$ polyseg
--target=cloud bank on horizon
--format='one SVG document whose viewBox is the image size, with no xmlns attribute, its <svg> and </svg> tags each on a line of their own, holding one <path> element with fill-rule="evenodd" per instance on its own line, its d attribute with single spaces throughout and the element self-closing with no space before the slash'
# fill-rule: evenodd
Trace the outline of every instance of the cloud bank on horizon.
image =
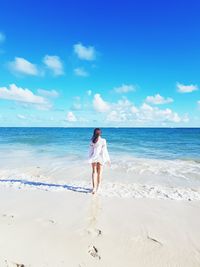
<svg viewBox="0 0 200 267">
<path fill-rule="evenodd" d="M 73 10 L 73 14 L 77 19 L 78 25 L 70 26 L 74 20 L 74 16 L 65 16 L 60 6 L 55 5 L 55 15 L 58 19 L 53 28 L 51 18 L 46 12 L 46 25 L 42 24 L 39 15 L 36 23 L 32 14 L 28 13 L 28 6 L 24 4 L 27 14 L 16 22 L 16 33 L 12 32 L 12 21 L 8 20 L 6 16 L 10 7 L 6 4 L 0 4 L 0 8 L 4 14 L 0 19 L 0 111 L 0 126 L 64 126 L 147 127 L 200 127 L 200 95 L 199 91 L 200 81 L 197 69 L 200 64 L 200 56 L 196 54 L 196 59 L 181 46 L 184 36 L 176 36 L 180 29 L 180 21 L 183 21 L 186 9 L 177 7 L 178 13 L 170 15 L 178 30 L 174 29 L 167 15 L 168 10 L 159 17 L 160 27 L 154 25 L 154 17 L 161 9 L 157 4 L 157 10 L 153 9 L 154 0 L 152 4 L 153 13 L 146 14 L 152 19 L 150 23 L 142 17 L 133 18 L 131 11 L 145 12 L 139 4 L 135 4 L 134 9 L 130 1 L 127 2 L 128 6 L 121 2 L 120 7 L 126 12 L 119 21 L 118 15 L 121 9 L 116 5 L 110 21 L 107 12 L 113 7 L 108 4 L 104 17 L 105 21 L 100 25 L 97 11 L 95 6 L 89 7 L 94 13 L 90 19 L 81 13 L 82 2 L 78 0 L 77 10 L 72 9 L 73 4 L 68 4 L 68 8 Z M 194 51 L 200 44 L 200 35 L 190 27 L 186 28 L 186 34 L 196 37 L 196 42 L 187 42 L 187 49 Z M 147 24 L 151 28 L 155 38 L 146 43 L 147 34 L 146 29 Z M 23 29 L 24 41 L 17 36 L 20 32 L 20 25 L 27 22 L 27 29 Z M 164 26 L 171 32 L 164 41 L 160 37 Z M 38 14 L 46 8 L 38 2 L 29 1 L 32 6 L 39 5 Z M 129 20 L 133 23 L 140 19 L 143 24 L 132 27 Z M 87 28 L 86 34 L 82 33 L 92 19 L 91 29 Z M 196 11 L 191 7 L 194 17 L 197 21 Z M 19 5 L 15 8 L 20 12 L 21 3 L 17 1 Z M 173 40 L 174 45 L 166 44 L 168 40 Z M 49 6 L 49 13 L 53 12 L 53 7 Z M 148 6 L 148 1 L 141 1 Z M 119 32 L 115 32 L 117 24 Z M 195 21 L 190 21 L 192 27 Z M 180 65 L 181 61 L 188 62 Z M 200 19 L 198 21 L 200 27 Z"/>
</svg>

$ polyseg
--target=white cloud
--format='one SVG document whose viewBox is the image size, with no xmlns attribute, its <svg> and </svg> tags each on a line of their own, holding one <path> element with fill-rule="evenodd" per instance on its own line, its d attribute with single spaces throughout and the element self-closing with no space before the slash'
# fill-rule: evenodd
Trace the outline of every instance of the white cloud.
<svg viewBox="0 0 200 267">
<path fill-rule="evenodd" d="M 179 83 L 176 84 L 178 92 L 183 93 L 190 93 L 194 91 L 197 91 L 198 90 L 198 86 L 197 85 L 189 84 L 191 85 L 186 85 Z"/>
<path fill-rule="evenodd" d="M 138 112 L 138 108 L 133 105 L 132 105 L 130 109 L 133 114 L 139 113 Z"/>
<path fill-rule="evenodd" d="M 26 75 L 31 75 L 35 76 L 40 74 L 39 73 L 38 69 L 36 65 L 23 58 L 17 57 L 15 57 L 14 61 L 9 62 L 8 65 L 11 71 L 15 72 L 16 73 L 20 73 Z"/>
<path fill-rule="evenodd" d="M 175 112 L 168 108 L 164 109 L 160 109 L 157 107 L 153 107 L 145 103 L 144 102 L 140 108 L 140 112 L 138 116 L 138 118 L 140 121 L 157 122 L 166 122 L 166 121 L 170 122 L 174 122 L 178 123 L 182 121 L 182 120 L 179 115 Z"/>
<path fill-rule="evenodd" d="M 50 90 L 38 89 L 37 92 L 41 95 L 45 96 L 46 97 L 58 97 L 59 95 L 59 94 L 56 90 L 52 90 L 48 91 Z"/>
<path fill-rule="evenodd" d="M 120 117 L 119 119 L 118 112 L 116 110 L 112 110 L 107 116 L 106 120 L 110 122 L 119 122 L 123 121 L 123 118 Z"/>
<path fill-rule="evenodd" d="M 123 84 L 119 87 L 114 88 L 114 91 L 117 93 L 129 93 L 127 92 L 135 91 L 136 90 L 135 86 L 131 85 Z"/>
<path fill-rule="evenodd" d="M 52 71 L 55 76 L 63 75 L 64 73 L 63 65 L 59 57 L 57 56 L 52 56 L 46 55 L 43 59 L 44 64 Z"/>
<path fill-rule="evenodd" d="M 87 93 L 88 96 L 91 96 L 92 92 L 91 90 L 88 90 Z"/>
<path fill-rule="evenodd" d="M 80 68 L 79 66 L 79 68 L 75 68 L 74 71 L 75 75 L 78 76 L 86 77 L 90 75 L 89 74 L 84 68 Z"/>
<path fill-rule="evenodd" d="M 197 103 L 200 109 L 200 100 L 198 101 L 197 102 Z"/>
<path fill-rule="evenodd" d="M 149 112 L 152 112 L 153 111 L 153 107 L 145 103 L 143 103 L 141 107 L 141 110 Z"/>
<path fill-rule="evenodd" d="M 99 112 L 105 112 L 106 116 L 105 119 L 107 122 L 111 122 L 126 123 L 126 124 L 133 123 L 138 123 L 144 125 L 150 123 L 153 125 L 172 122 L 173 123 L 188 122 L 189 119 L 187 114 L 181 117 L 179 114 L 168 108 L 164 109 L 161 109 L 157 107 L 154 107 L 144 102 L 141 106 L 137 107 L 130 101 L 125 97 L 121 99 L 115 103 L 111 103 L 105 102 L 99 94 L 94 95 L 93 103 L 94 109 Z"/>
<path fill-rule="evenodd" d="M 76 55 L 77 55 L 79 59 L 84 60 L 90 61 L 95 60 L 96 56 L 96 52 L 94 47 L 92 46 L 85 46 L 80 43 L 78 43 L 74 45 L 74 51 Z"/>
<path fill-rule="evenodd" d="M 17 117 L 20 119 L 25 120 L 26 118 L 27 117 L 21 114 L 17 114 Z"/>
<path fill-rule="evenodd" d="M 138 108 L 126 98 L 123 98 L 116 103 L 110 103 L 110 110 L 112 110 L 108 113 L 107 120 L 107 121 L 122 122 L 126 122 L 131 121 L 134 115 L 134 114 L 138 113 Z"/>
<path fill-rule="evenodd" d="M 3 43 L 4 42 L 6 38 L 4 33 L 0 32 L 0 43 Z"/>
<path fill-rule="evenodd" d="M 182 121 L 183 121 L 177 113 L 172 111 L 171 109 L 166 109 L 162 110 L 157 108 L 158 107 L 151 107 L 144 103 L 140 108 L 130 108 L 130 111 L 122 109 L 118 110 L 113 110 L 108 114 L 107 119 L 108 121 L 113 122 L 111 121 L 118 122 L 132 122 L 149 123 L 153 123 L 170 122 L 174 122 L 178 123 Z"/>
<path fill-rule="evenodd" d="M 15 57 L 14 61 L 8 62 L 8 66 L 11 71 L 18 74 L 30 75 L 35 76 L 40 75 L 44 75 L 45 71 L 41 68 L 39 69 L 37 65 L 32 63 L 29 61 L 23 58 L 19 57 Z M 62 75 L 64 74 L 63 65 L 59 57 L 57 56 L 52 56 L 46 55 L 43 59 L 43 63 L 45 64 L 47 68 L 51 70 L 55 76 Z"/>
<path fill-rule="evenodd" d="M 108 103 L 102 99 L 101 95 L 99 94 L 95 94 L 93 100 L 93 106 L 96 111 L 104 113 L 105 112 L 109 111 L 110 107 Z"/>
<path fill-rule="evenodd" d="M 160 94 L 156 94 L 155 96 L 147 96 L 147 97 L 145 101 L 149 103 L 151 103 L 157 105 L 165 104 L 173 102 L 173 99 L 169 97 L 167 98 L 162 97 Z"/>
<path fill-rule="evenodd" d="M 66 119 L 68 122 L 76 122 L 77 120 L 77 119 L 73 112 L 71 111 L 70 110 L 67 114 Z"/>
<path fill-rule="evenodd" d="M 45 104 L 47 103 L 46 99 L 40 96 L 36 95 L 31 91 L 29 89 L 25 88 L 24 89 L 16 86 L 15 84 L 11 84 L 8 88 L 6 87 L 0 87 L 0 98 L 5 99 L 12 100 L 29 103 L 36 104 Z"/>
</svg>

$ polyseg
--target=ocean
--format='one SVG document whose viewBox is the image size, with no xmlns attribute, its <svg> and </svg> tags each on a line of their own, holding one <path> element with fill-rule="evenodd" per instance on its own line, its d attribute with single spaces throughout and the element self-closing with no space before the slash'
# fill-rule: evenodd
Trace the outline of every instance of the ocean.
<svg viewBox="0 0 200 267">
<path fill-rule="evenodd" d="M 200 128 L 102 128 L 102 135 L 107 141 L 108 149 L 111 159 L 111 167 L 104 167 L 103 176 L 102 187 L 99 194 L 111 197 L 133 197 L 138 198 L 142 197 L 193 200 L 200 199 Z M 94 128 L 12 128 L 0 128 L 0 184 L 6 186 L 12 186 L 26 190 L 68 190 L 69 188 L 86 193 L 90 192 L 91 184 L 91 173 L 90 166 L 87 161 L 89 143 Z"/>
</svg>

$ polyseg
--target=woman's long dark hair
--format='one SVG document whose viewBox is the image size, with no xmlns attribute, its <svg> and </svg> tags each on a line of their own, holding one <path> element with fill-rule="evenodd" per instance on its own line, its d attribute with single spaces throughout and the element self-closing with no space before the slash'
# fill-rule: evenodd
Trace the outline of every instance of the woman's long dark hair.
<svg viewBox="0 0 200 267">
<path fill-rule="evenodd" d="M 97 142 L 99 137 L 101 133 L 101 129 L 99 128 L 95 128 L 93 134 L 92 139 L 91 139 L 93 143 L 96 143 Z"/>
</svg>

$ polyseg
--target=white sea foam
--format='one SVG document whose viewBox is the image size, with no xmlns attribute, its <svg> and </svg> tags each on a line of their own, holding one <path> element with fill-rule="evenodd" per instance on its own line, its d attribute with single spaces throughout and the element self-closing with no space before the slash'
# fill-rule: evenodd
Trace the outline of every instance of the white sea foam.
<svg viewBox="0 0 200 267">
<path fill-rule="evenodd" d="M 114 163 L 112 165 L 112 169 L 124 171 L 126 173 L 131 173 L 140 174 L 146 173 L 144 174 L 163 175 L 177 177 L 185 179 L 191 179 L 191 176 L 200 179 L 200 163 L 193 160 L 165 160 L 153 159 L 139 158 L 127 157 L 123 157 L 123 159 L 115 159 Z"/>
<path fill-rule="evenodd" d="M 200 163 L 190 160 L 170 160 L 154 159 L 138 158 L 125 156 L 121 157 L 113 156 L 111 168 L 104 167 L 102 187 L 99 193 L 100 195 L 110 197 L 150 198 L 161 199 L 188 200 L 200 200 Z M 0 185 L 9 186 L 13 186 L 18 188 L 50 190 L 70 190 L 88 193 L 91 187 L 91 170 L 87 162 L 68 157 L 43 157 L 30 153 L 26 153 L 21 155 L 14 152 L 13 156 L 8 154 L 5 158 L 1 157 L 0 168 Z"/>
<path fill-rule="evenodd" d="M 173 187 L 166 187 L 159 185 L 151 185 L 153 186 L 140 184 L 110 183 L 104 183 L 100 189 L 99 194 L 103 196 L 111 197 L 116 196 L 114 197 L 133 198 L 146 198 L 161 199 L 182 200 L 189 200 L 187 201 L 196 200 L 200 200 L 200 189 Z M 84 186 L 84 184 L 80 182 L 78 185 L 80 186 Z"/>
</svg>

